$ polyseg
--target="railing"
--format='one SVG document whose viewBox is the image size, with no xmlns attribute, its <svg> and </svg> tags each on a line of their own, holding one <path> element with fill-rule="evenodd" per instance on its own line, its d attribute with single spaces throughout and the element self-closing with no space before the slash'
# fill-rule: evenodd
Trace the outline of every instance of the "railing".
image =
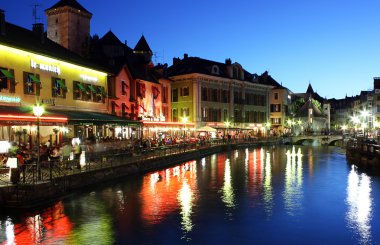
<svg viewBox="0 0 380 245">
<path fill-rule="evenodd" d="M 181 143 L 173 145 L 168 145 L 150 148 L 140 148 L 132 152 L 124 149 L 108 149 L 107 151 L 93 152 L 94 153 L 85 152 L 86 159 L 86 163 L 78 168 L 79 164 L 78 160 L 66 161 L 53 160 L 41 162 L 41 178 L 38 180 L 37 167 L 36 162 L 22 165 L 14 174 L 19 174 L 17 184 L 23 186 L 34 185 L 40 183 L 45 183 L 50 182 L 53 184 L 58 184 L 62 182 L 66 176 L 72 175 L 82 172 L 91 171 L 134 163 L 182 153 L 187 152 L 196 151 L 202 149 L 209 148 L 216 145 L 221 145 L 243 143 L 256 143 L 265 142 L 272 139 L 268 138 L 262 139 L 250 138 L 252 139 L 216 139 L 209 141 L 203 141 L 196 143 Z M 0 186 L 9 185 L 13 184 L 9 180 L 9 173 L 0 178 Z"/>
</svg>

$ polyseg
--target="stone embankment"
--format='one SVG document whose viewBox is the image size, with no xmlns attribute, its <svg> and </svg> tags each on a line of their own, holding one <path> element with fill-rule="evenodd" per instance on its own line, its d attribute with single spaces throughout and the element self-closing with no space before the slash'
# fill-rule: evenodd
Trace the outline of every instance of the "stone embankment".
<svg viewBox="0 0 380 245">
<path fill-rule="evenodd" d="M 173 154 L 163 154 L 152 157 L 134 157 L 126 155 L 108 157 L 102 160 L 113 162 L 100 168 L 86 169 L 61 176 L 56 177 L 49 181 L 42 181 L 31 184 L 22 184 L 9 185 L 0 187 L 0 206 L 14 208 L 26 208 L 41 205 L 86 187 L 92 186 L 107 181 L 115 180 L 134 175 L 143 174 L 152 171 L 165 168 L 184 162 L 204 157 L 212 154 L 239 148 L 252 146 L 263 143 L 258 142 L 254 143 L 251 142 L 247 143 L 239 143 L 215 145 L 201 148 L 187 149 L 180 150 Z"/>
</svg>

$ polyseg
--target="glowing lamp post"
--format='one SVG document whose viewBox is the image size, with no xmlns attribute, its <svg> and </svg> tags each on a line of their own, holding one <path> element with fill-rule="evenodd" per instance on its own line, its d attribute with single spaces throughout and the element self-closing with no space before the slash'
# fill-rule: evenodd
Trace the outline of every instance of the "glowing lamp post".
<svg viewBox="0 0 380 245">
<path fill-rule="evenodd" d="M 36 115 L 37 119 L 37 150 L 38 148 L 37 157 L 37 172 L 38 180 L 41 180 L 41 176 L 40 159 L 40 118 L 44 112 L 44 108 L 38 104 L 37 105 L 33 107 L 33 112 L 35 117 Z"/>
</svg>

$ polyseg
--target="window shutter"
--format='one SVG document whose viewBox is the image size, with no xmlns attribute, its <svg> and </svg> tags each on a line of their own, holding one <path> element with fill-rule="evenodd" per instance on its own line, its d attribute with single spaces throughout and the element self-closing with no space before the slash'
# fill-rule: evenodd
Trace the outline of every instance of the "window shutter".
<svg viewBox="0 0 380 245">
<path fill-rule="evenodd" d="M 10 69 L 10 73 L 11 73 L 13 77 L 14 78 L 10 79 L 10 85 L 9 92 L 11 93 L 15 93 L 15 87 L 16 85 L 14 73 L 14 69 Z"/>
</svg>

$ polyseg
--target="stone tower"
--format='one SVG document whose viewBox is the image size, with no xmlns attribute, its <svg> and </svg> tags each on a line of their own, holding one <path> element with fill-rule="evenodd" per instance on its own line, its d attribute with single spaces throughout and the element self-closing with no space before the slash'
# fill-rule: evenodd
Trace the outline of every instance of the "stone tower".
<svg viewBox="0 0 380 245">
<path fill-rule="evenodd" d="M 90 22 L 92 14 L 88 11 L 75 0 L 61 0 L 51 7 L 45 10 L 45 13 L 47 17 L 47 37 L 57 43 L 72 51 L 84 56 L 88 53 L 90 33 Z"/>
</svg>

